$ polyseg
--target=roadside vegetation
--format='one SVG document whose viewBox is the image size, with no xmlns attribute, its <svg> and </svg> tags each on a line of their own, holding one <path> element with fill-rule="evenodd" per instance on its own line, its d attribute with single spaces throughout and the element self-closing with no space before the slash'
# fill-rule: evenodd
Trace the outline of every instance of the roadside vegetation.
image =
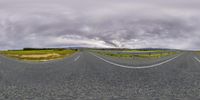
<svg viewBox="0 0 200 100">
<path fill-rule="evenodd" d="M 197 54 L 200 54 L 200 51 L 196 51 Z"/>
<path fill-rule="evenodd" d="M 166 50 L 140 50 L 135 49 L 131 50 L 123 50 L 123 52 L 164 52 Z"/>
<path fill-rule="evenodd" d="M 199 55 L 200 55 L 200 51 L 195 51 L 194 54 Z"/>
<path fill-rule="evenodd" d="M 152 51 L 154 50 L 147 51 L 143 51 L 139 52 L 139 51 L 134 50 L 131 52 L 132 51 L 126 52 L 118 52 L 104 51 L 95 51 L 99 54 L 104 55 L 112 57 L 123 58 L 159 58 L 172 55 L 176 54 L 176 52 L 168 51 L 158 50 Z M 134 52 L 137 52 L 135 55 Z"/>
<path fill-rule="evenodd" d="M 33 61 L 47 61 L 51 60 L 60 59 L 71 55 L 75 53 L 76 52 L 78 51 L 76 50 L 67 49 L 69 50 L 52 49 L 54 50 L 14 50 L 2 51 L 0 52 L 1 54 L 6 56 L 9 57 L 15 58 L 20 60 Z"/>
</svg>

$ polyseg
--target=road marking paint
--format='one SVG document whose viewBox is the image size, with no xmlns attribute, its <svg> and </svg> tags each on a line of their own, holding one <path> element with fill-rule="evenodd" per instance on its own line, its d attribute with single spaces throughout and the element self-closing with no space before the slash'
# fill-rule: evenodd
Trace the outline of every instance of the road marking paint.
<svg viewBox="0 0 200 100">
<path fill-rule="evenodd" d="M 80 55 L 73 60 L 76 61 L 80 58 L 80 57 Z"/>
<path fill-rule="evenodd" d="M 176 56 L 172 58 L 167 60 L 160 63 L 155 64 L 151 65 L 143 66 L 128 66 L 119 64 L 106 60 L 103 58 L 96 55 L 92 53 L 91 52 L 92 55 L 110 64 L 120 67 L 132 69 L 139 69 L 150 68 L 158 66 L 169 62 L 179 57 L 180 55 L 181 57 L 181 54 Z"/>
<path fill-rule="evenodd" d="M 196 57 L 193 58 L 198 61 L 199 63 L 200 61 L 200 59 L 199 59 Z"/>
</svg>

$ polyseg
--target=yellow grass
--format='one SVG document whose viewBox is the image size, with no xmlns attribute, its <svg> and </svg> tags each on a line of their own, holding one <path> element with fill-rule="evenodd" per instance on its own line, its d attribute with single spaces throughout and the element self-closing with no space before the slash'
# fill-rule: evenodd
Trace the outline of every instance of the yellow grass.
<svg viewBox="0 0 200 100">
<path fill-rule="evenodd" d="M 73 50 L 15 50 L 11 51 L 2 51 L 1 53 L 6 56 L 14 58 L 21 60 L 36 61 L 47 61 L 56 59 L 60 59 L 71 55 L 75 53 L 77 51 Z"/>
</svg>

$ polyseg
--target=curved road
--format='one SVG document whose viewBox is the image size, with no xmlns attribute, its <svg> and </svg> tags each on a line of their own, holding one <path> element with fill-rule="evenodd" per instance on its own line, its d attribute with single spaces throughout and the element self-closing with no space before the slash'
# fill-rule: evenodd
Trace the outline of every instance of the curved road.
<svg viewBox="0 0 200 100">
<path fill-rule="evenodd" d="M 62 60 L 54 61 L 46 63 L 31 63 L 21 62 L 13 60 L 0 56 L 0 100 L 175 100 L 195 100 L 200 98 L 200 63 L 198 60 L 200 57 L 190 52 L 186 52 L 177 58 L 159 66 L 145 69 L 132 69 L 117 67 L 102 60 L 89 53 L 84 51 L 69 58 L 66 58 Z"/>
</svg>

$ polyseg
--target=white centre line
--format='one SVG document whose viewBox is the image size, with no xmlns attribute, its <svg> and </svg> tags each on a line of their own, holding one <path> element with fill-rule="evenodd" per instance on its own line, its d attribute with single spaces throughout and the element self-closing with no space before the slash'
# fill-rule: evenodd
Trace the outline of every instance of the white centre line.
<svg viewBox="0 0 200 100">
<path fill-rule="evenodd" d="M 160 63 L 154 64 L 154 65 L 140 66 L 128 66 L 115 63 L 107 60 L 96 55 L 92 53 L 91 52 L 92 55 L 110 64 L 120 67 L 132 69 L 139 69 L 150 68 L 158 66 L 164 64 L 173 60 L 179 57 L 180 55 L 181 57 L 181 54 L 177 56 L 167 60 Z"/>
<path fill-rule="evenodd" d="M 80 58 L 80 57 L 80 55 L 73 60 L 76 61 Z"/>
<path fill-rule="evenodd" d="M 199 63 L 200 61 L 200 59 L 199 59 L 196 57 L 193 58 L 198 61 Z"/>
</svg>

